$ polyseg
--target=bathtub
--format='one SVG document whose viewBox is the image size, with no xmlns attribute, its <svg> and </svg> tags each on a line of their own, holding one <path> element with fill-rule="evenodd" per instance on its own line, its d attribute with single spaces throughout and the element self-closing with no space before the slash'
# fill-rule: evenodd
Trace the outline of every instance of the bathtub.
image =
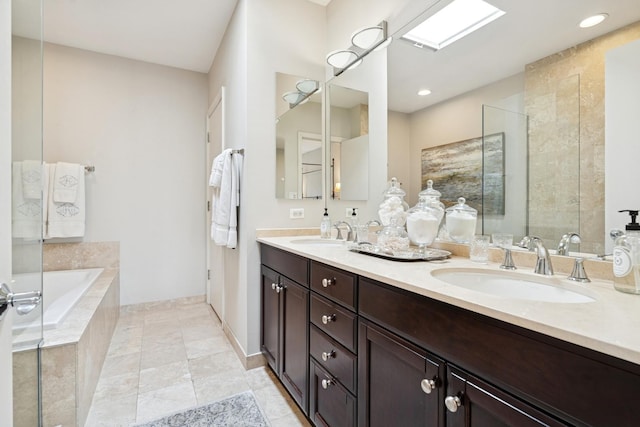
<svg viewBox="0 0 640 427">
<path fill-rule="evenodd" d="M 85 269 L 43 272 L 42 325 L 44 330 L 56 329 L 63 322 L 70 311 L 96 280 L 103 270 L 102 268 Z M 25 315 L 14 315 L 13 331 L 14 335 L 36 330 L 40 327 L 40 307 Z M 14 276 L 13 292 L 25 292 L 40 289 L 40 274 L 34 273 L 32 274 L 19 274 Z"/>
</svg>

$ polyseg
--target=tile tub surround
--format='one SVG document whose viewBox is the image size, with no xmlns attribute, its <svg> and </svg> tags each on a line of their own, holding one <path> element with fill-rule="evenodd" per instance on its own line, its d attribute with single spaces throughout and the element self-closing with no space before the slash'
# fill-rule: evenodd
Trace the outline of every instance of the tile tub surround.
<svg viewBox="0 0 640 427">
<path fill-rule="evenodd" d="M 51 271 L 100 267 L 105 269 L 92 286 L 69 314 L 59 328 L 45 331 L 43 347 L 41 351 L 43 426 L 70 425 L 83 425 L 88 413 L 92 398 L 114 329 L 120 313 L 119 242 L 98 242 L 93 243 L 51 243 L 43 245 L 43 271 Z M 32 408 L 17 403 L 34 401 L 29 394 L 33 392 L 33 384 L 25 380 L 14 386 L 14 411 L 17 427 L 31 427 Z M 14 372 L 20 372 L 20 366 L 25 366 L 28 374 L 34 365 L 28 360 L 34 358 L 35 350 L 14 353 Z"/>
<path fill-rule="evenodd" d="M 640 335 L 636 334 L 640 326 L 640 297 L 616 292 L 611 281 L 595 280 L 586 284 L 574 284 L 558 273 L 549 280 L 580 289 L 582 293 L 592 296 L 596 301 L 582 304 L 568 304 L 527 301 L 493 296 L 450 285 L 431 276 L 431 271 L 439 268 L 454 267 L 499 271 L 499 264 L 492 254 L 488 265 L 473 264 L 468 258 L 457 256 L 443 262 L 420 262 L 406 263 L 389 261 L 351 252 L 346 248 L 291 243 L 291 237 L 258 238 L 260 242 L 342 269 L 424 296 L 525 328 L 640 365 Z M 520 267 L 518 273 L 535 277 L 541 277 L 532 273 L 533 268 Z"/>
</svg>

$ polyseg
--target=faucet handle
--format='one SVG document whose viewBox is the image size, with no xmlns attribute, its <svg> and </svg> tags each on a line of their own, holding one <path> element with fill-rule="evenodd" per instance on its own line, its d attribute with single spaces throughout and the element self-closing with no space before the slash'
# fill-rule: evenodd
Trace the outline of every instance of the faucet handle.
<svg viewBox="0 0 640 427">
<path fill-rule="evenodd" d="M 583 264 L 584 258 L 576 258 L 574 264 L 573 270 L 568 279 L 574 281 L 585 283 L 590 282 Z"/>
<path fill-rule="evenodd" d="M 341 233 L 340 222 L 336 222 L 334 225 L 334 226 L 337 230 L 336 240 L 342 240 L 343 238 Z"/>
<path fill-rule="evenodd" d="M 512 257 L 511 253 L 511 249 L 509 249 L 504 247 L 502 248 L 505 252 L 505 256 L 502 265 L 500 265 L 500 269 L 509 270 L 516 270 L 517 268 L 514 263 Z"/>
</svg>

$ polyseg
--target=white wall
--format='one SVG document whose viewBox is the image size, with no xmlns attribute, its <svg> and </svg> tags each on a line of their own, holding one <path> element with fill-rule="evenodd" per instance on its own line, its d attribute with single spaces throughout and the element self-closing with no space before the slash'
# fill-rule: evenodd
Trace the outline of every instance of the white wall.
<svg viewBox="0 0 640 427">
<path fill-rule="evenodd" d="M 402 188 L 407 191 L 410 178 L 411 152 L 411 141 L 410 114 L 400 113 L 401 112 L 388 111 L 388 162 L 387 175 L 389 179 L 396 177 Z M 408 198 L 407 201 L 412 207 L 417 201 L 417 194 L 415 202 Z"/>
<path fill-rule="evenodd" d="M 608 236 L 609 230 L 616 228 L 624 230 L 624 226 L 630 221 L 629 215 L 617 211 L 626 209 L 635 210 L 640 209 L 640 192 L 636 189 L 640 179 L 640 169 L 637 164 L 640 157 L 640 144 L 637 139 L 640 132 L 640 99 L 637 95 L 640 91 L 640 39 L 617 48 L 607 51 L 605 59 L 605 86 L 606 90 L 605 103 L 605 231 L 605 253 L 611 253 L 613 242 Z"/>
<path fill-rule="evenodd" d="M 0 95 L 0 147 L 0 282 L 8 282 L 11 274 L 11 116 L 11 0 L 0 0 Z M 0 374 L 2 378 L 0 385 L 0 414 L 2 414 L 2 422 L 12 426 L 13 416 L 12 382 L 11 325 L 11 318 L 5 318 L 0 324 Z"/>
<path fill-rule="evenodd" d="M 207 109 L 207 77 L 203 74 L 50 44 L 45 44 L 44 63 L 44 158 L 46 162 L 64 161 L 96 165 L 95 173 L 86 176 L 87 212 L 85 241 L 121 241 L 121 301 L 122 305 L 200 295 L 205 294 L 206 271 L 205 238 L 205 121 Z"/>
<path fill-rule="evenodd" d="M 245 147 L 245 157 L 241 198 L 238 250 L 225 250 L 225 322 L 247 354 L 259 353 L 260 297 L 259 252 L 255 237 L 255 228 L 277 227 L 319 226 L 324 201 L 309 200 L 301 201 L 274 198 L 276 153 L 275 147 L 276 87 L 275 73 L 280 72 L 323 80 L 324 60 L 325 43 L 325 8 L 312 3 L 295 0 L 275 0 L 267 2 L 240 0 L 209 73 L 209 100 L 213 99 L 222 84 L 226 87 L 229 101 L 226 108 L 227 147 Z M 305 219 L 294 221 L 288 219 L 289 207 L 305 207 Z"/>
</svg>

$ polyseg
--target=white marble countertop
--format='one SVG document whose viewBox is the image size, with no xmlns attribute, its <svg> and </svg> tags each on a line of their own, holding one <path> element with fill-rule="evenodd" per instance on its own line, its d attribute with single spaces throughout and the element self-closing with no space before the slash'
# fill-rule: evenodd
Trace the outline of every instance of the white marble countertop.
<svg viewBox="0 0 640 427">
<path fill-rule="evenodd" d="M 532 269 L 525 267 L 516 270 L 520 274 L 528 275 L 535 279 L 547 280 L 548 284 L 563 286 L 594 298 L 594 302 L 580 303 L 562 303 L 533 301 L 495 296 L 451 285 L 432 276 L 434 270 L 445 268 L 464 268 L 485 269 L 500 272 L 499 264 L 493 263 L 482 265 L 471 262 L 468 258 L 452 257 L 447 260 L 435 262 L 396 262 L 349 251 L 346 246 L 323 245 L 296 243 L 302 236 L 258 237 L 259 242 L 379 281 L 440 301 L 541 333 L 635 363 L 640 365 L 640 295 L 630 295 L 616 291 L 610 281 L 594 280 L 590 283 L 578 284 L 566 279 L 564 275 L 556 275 L 547 279 L 542 276 L 533 274 Z"/>
</svg>

